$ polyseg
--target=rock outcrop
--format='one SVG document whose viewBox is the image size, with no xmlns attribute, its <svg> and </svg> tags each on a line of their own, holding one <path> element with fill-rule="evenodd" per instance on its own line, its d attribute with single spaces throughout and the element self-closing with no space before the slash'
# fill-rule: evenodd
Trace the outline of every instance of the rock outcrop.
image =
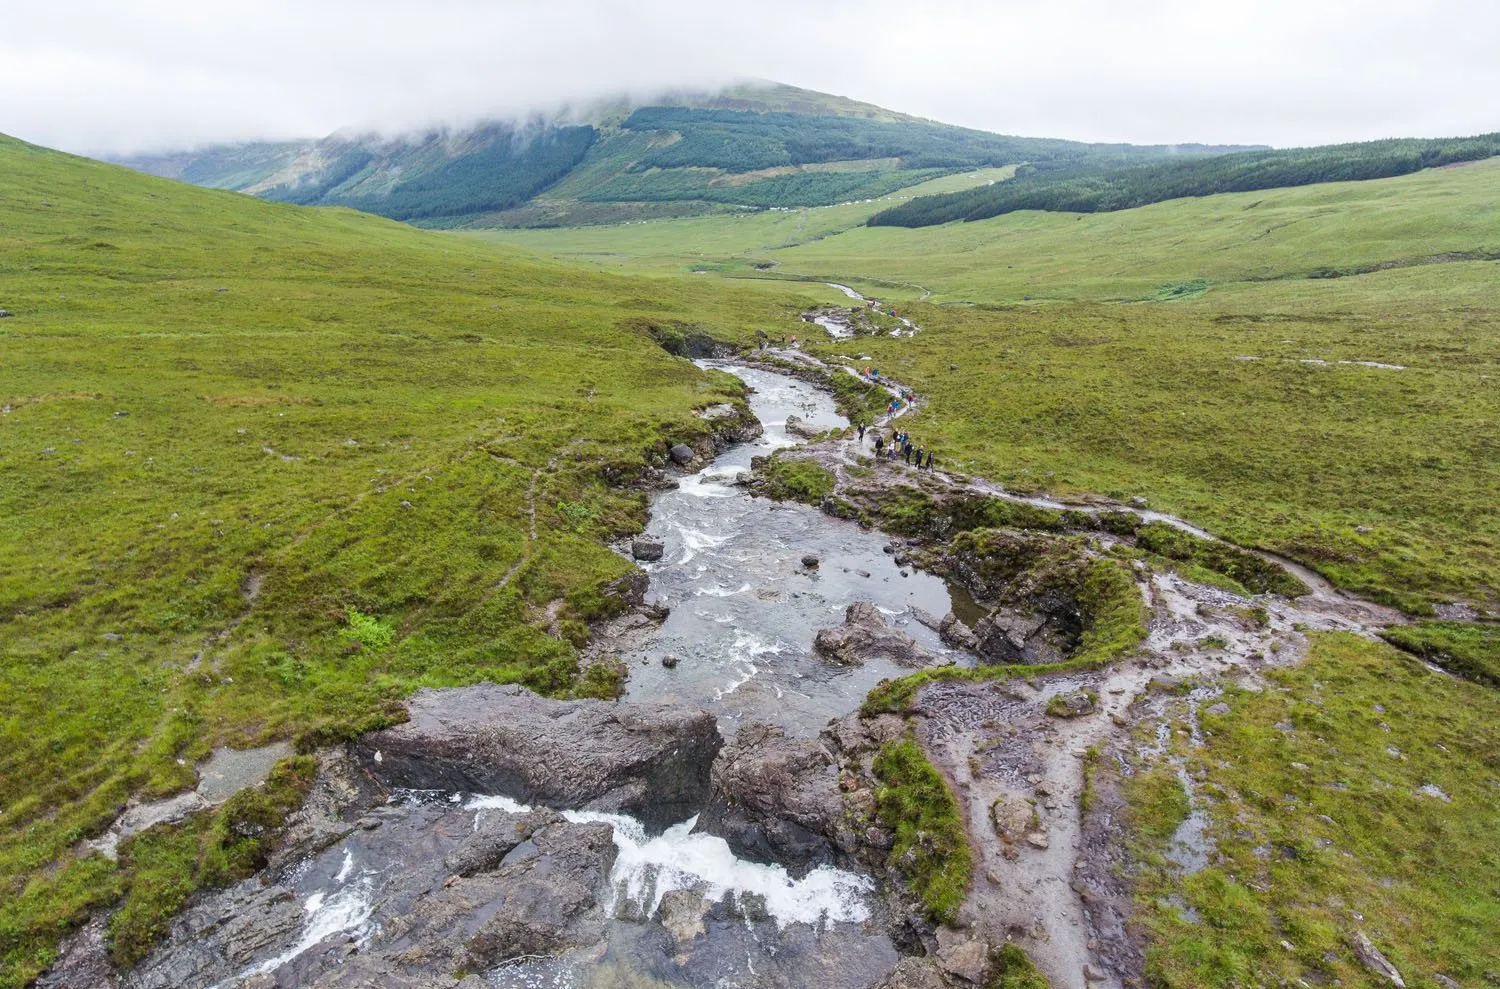
<svg viewBox="0 0 1500 989">
<path fill-rule="evenodd" d="M 1006 664 L 1046 664 L 1064 662 L 1076 647 L 1081 631 L 1081 621 L 1065 607 L 1055 611 L 1040 611 L 1024 614 L 1003 609 L 980 621 L 973 631 L 976 652 L 987 662 Z"/>
<path fill-rule="evenodd" d="M 821 430 L 795 415 L 790 415 L 785 419 L 784 428 L 789 435 L 811 440 L 821 434 Z"/>
<path fill-rule="evenodd" d="M 472 687 L 419 691 L 408 703 L 410 722 L 365 736 L 355 743 L 355 754 L 369 771 L 390 786 L 503 795 L 563 809 L 583 809 L 631 813 L 652 827 L 663 827 L 689 817 L 706 803 L 711 793 L 710 770 L 722 743 L 713 715 L 677 705 L 545 700 L 519 686 L 485 684 Z"/>
<path fill-rule="evenodd" d="M 789 739 L 783 730 L 772 725 L 754 724 L 741 727 L 733 741 L 726 745 L 714 767 L 715 802 L 703 823 L 710 831 L 725 838 L 739 855 L 761 861 L 780 862 L 793 869 L 834 862 L 838 850 L 853 852 L 859 837 L 846 823 L 846 809 L 840 785 L 840 770 L 827 746 L 816 739 Z"/>
<path fill-rule="evenodd" d="M 847 607 L 844 625 L 838 627 L 819 630 L 814 639 L 814 651 L 829 661 L 846 666 L 858 666 L 871 659 L 885 659 L 902 666 L 917 668 L 938 663 L 938 656 L 917 643 L 911 636 L 890 626 L 874 605 L 868 602 L 855 602 Z"/>
</svg>

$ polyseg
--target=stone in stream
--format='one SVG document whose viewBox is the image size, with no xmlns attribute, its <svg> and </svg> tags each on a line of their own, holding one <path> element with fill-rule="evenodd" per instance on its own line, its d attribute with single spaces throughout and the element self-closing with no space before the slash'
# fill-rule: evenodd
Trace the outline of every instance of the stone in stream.
<svg viewBox="0 0 1500 989">
<path fill-rule="evenodd" d="M 517 685 L 480 684 L 473 687 L 419 690 L 408 702 L 410 722 L 364 736 L 354 744 L 354 753 L 368 771 L 391 786 L 500 795 L 559 808 L 631 813 L 651 827 L 664 827 L 692 816 L 710 797 L 710 769 L 722 743 L 713 714 L 673 704 L 546 700 Z"/>
<path fill-rule="evenodd" d="M 814 438 L 821 434 L 821 430 L 795 415 L 790 415 L 785 419 L 784 430 L 790 435 L 806 439 Z"/>
<path fill-rule="evenodd" d="M 938 661 L 938 657 L 920 645 L 910 636 L 889 626 L 874 604 L 858 601 L 848 606 L 844 624 L 840 627 L 820 629 L 814 639 L 814 651 L 829 661 L 846 666 L 859 666 L 869 659 L 882 658 L 903 666 L 918 667 L 930 665 Z"/>
<path fill-rule="evenodd" d="M 693 448 L 685 444 L 678 443 L 670 448 L 670 458 L 678 465 L 685 465 L 689 463 L 694 459 L 695 455 Z"/>
<path fill-rule="evenodd" d="M 637 537 L 632 540 L 631 549 L 633 558 L 639 561 L 652 562 L 662 559 L 664 552 L 664 543 L 660 540 L 647 537 Z"/>
<path fill-rule="evenodd" d="M 806 554 L 801 557 L 801 563 L 804 568 L 811 569 L 816 569 L 820 563 L 819 557 L 813 554 Z"/>
</svg>

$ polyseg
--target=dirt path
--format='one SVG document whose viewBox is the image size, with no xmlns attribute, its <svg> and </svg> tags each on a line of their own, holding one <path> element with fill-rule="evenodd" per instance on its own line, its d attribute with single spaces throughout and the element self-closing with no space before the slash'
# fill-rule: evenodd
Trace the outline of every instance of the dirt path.
<svg viewBox="0 0 1500 989">
<path fill-rule="evenodd" d="M 1137 564 L 1136 579 L 1150 611 L 1148 638 L 1136 658 L 1102 671 L 998 683 L 937 682 L 921 691 L 914 714 L 918 736 L 934 765 L 946 775 L 963 808 L 975 858 L 972 888 L 957 922 L 993 944 L 1018 941 L 1055 988 L 1120 989 L 1123 976 L 1139 976 L 1141 951 L 1125 929 L 1130 893 L 1108 862 L 1109 832 L 1090 823 L 1081 807 L 1090 755 L 1110 743 L 1126 743 L 1149 713 L 1152 695 L 1194 677 L 1257 679 L 1262 669 L 1301 662 L 1308 645 L 1303 630 L 1337 630 L 1372 636 L 1379 628 L 1407 620 L 1399 612 L 1343 592 L 1310 569 L 1270 554 L 1262 554 L 1308 585 L 1310 592 L 1294 600 L 1261 595 L 1251 600 Z M 1178 518 L 1102 499 L 1074 502 L 1018 495 L 988 481 L 915 468 L 897 459 L 876 472 L 882 483 L 936 483 L 966 494 L 985 495 L 1037 507 L 1089 512 L 1132 511 L 1147 521 L 1162 521 L 1209 540 L 1214 536 Z M 848 469 L 873 455 L 873 437 L 923 400 L 877 419 L 863 442 L 851 434 L 803 449 L 845 482 Z M 1097 698 L 1094 712 L 1064 719 L 1047 713 L 1049 699 L 1081 692 Z M 811 366 L 830 367 L 799 350 L 776 355 Z M 903 386 L 883 375 L 876 384 L 895 397 Z M 1114 538 L 1100 533 L 1093 537 L 1102 550 Z M 836 365 L 868 382 L 855 367 Z"/>
</svg>

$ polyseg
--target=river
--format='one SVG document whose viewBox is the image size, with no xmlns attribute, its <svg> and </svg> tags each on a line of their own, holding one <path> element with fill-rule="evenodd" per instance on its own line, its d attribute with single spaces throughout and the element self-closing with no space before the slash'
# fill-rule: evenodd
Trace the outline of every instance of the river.
<svg viewBox="0 0 1500 989">
<path fill-rule="evenodd" d="M 840 624 L 848 604 L 861 600 L 873 602 L 894 624 L 937 653 L 948 651 L 935 634 L 912 617 L 913 606 L 941 618 L 953 605 L 949 589 L 939 578 L 899 565 L 884 549 L 890 538 L 806 506 L 753 497 L 733 482 L 753 458 L 802 442 L 785 431 L 787 416 L 795 415 L 820 430 L 848 426 L 826 393 L 801 380 L 755 368 L 703 361 L 741 377 L 753 390 L 749 404 L 766 429 L 761 440 L 729 449 L 698 474 L 683 479 L 680 488 L 655 497 L 647 534 L 664 542 L 663 560 L 644 566 L 651 578 L 650 594 L 672 608 L 656 642 L 632 663 L 628 698 L 673 701 L 714 711 L 727 738 L 745 720 L 776 723 L 794 734 L 814 735 L 831 719 L 851 713 L 880 679 L 909 672 L 879 660 L 853 669 L 832 666 L 811 653 L 811 644 L 817 629 Z M 820 559 L 817 568 L 804 568 L 800 559 L 809 553 Z M 678 659 L 675 669 L 664 668 L 659 660 L 669 654 Z"/>
</svg>

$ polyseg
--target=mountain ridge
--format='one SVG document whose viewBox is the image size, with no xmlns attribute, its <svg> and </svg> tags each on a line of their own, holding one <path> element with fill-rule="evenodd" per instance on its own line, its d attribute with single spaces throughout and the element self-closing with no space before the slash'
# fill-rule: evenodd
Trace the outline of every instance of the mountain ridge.
<svg viewBox="0 0 1500 989">
<path fill-rule="evenodd" d="M 394 135 L 344 129 L 321 139 L 213 145 L 199 150 L 117 157 L 110 160 L 153 175 L 305 205 L 341 205 L 427 226 L 545 226 L 754 208 L 819 206 L 882 195 L 955 170 L 1012 165 L 1037 160 L 1114 164 L 1245 150 L 1239 146 L 1095 144 L 1055 139 L 1014 137 L 927 120 L 858 101 L 775 83 L 751 82 L 713 92 L 671 91 L 649 101 L 611 100 L 520 121 L 488 121 L 461 128 L 447 126 Z"/>
</svg>

